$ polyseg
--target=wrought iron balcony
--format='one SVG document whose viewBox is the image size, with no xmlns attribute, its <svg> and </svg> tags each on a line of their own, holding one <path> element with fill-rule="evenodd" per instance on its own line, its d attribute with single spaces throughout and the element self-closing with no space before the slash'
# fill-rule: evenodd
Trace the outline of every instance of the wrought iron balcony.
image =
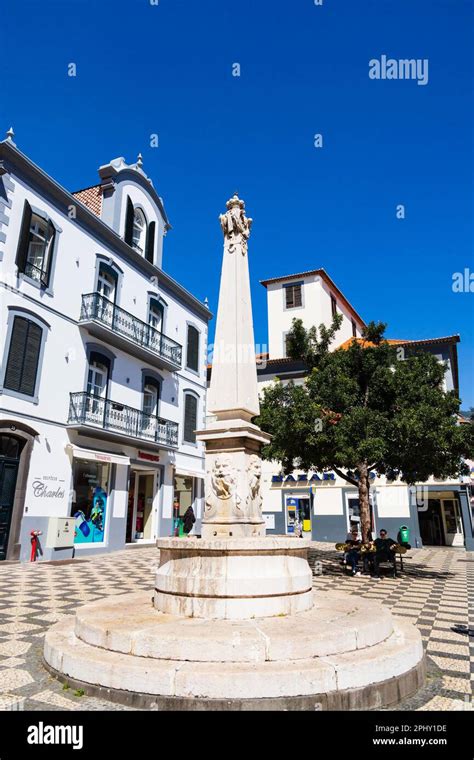
<svg viewBox="0 0 474 760">
<path fill-rule="evenodd" d="M 114 345 L 133 354 L 137 355 L 149 362 L 154 360 L 158 365 L 171 369 L 180 368 L 182 363 L 182 346 L 168 337 L 152 326 L 142 321 L 123 309 L 117 306 L 98 292 L 82 295 L 82 304 L 80 318 L 80 323 L 86 326 L 91 333 L 107 340 L 109 344 Z"/>
<path fill-rule="evenodd" d="M 137 439 L 168 448 L 178 448 L 178 424 L 143 412 L 139 410 L 111 400 L 85 392 L 70 393 L 70 400 L 68 424 L 75 427 L 97 428 L 107 433 L 107 437 L 123 441 L 125 437 Z"/>
</svg>

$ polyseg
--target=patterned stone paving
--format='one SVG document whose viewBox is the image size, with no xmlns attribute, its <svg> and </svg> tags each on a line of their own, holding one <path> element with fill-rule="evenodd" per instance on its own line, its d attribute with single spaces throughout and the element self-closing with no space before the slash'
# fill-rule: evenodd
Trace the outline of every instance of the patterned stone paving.
<svg viewBox="0 0 474 760">
<path fill-rule="evenodd" d="M 474 637 L 452 631 L 452 627 L 458 625 L 474 628 L 474 554 L 461 549 L 445 548 L 430 548 L 409 551 L 403 558 L 403 571 L 394 579 L 387 573 L 379 582 L 367 576 L 353 577 L 344 573 L 340 563 L 341 554 L 332 550 L 327 544 L 314 544 L 309 556 L 313 572 L 317 572 L 317 563 L 321 563 L 323 574 L 314 576 L 314 587 L 322 589 L 332 588 L 380 601 L 391 608 L 394 614 L 408 619 L 420 629 L 427 655 L 428 672 L 427 685 L 416 696 L 394 709 L 422 710 L 472 710 L 474 689 Z"/>
<path fill-rule="evenodd" d="M 0 563 L 0 710 L 124 710 L 129 709 L 104 700 L 85 696 L 64 687 L 49 675 L 42 665 L 42 650 L 45 631 L 53 623 L 73 614 L 78 606 L 98 598 L 152 588 L 158 557 L 155 548 L 146 548 L 103 555 L 69 564 L 30 564 Z M 403 573 L 396 579 L 385 577 L 375 582 L 369 576 L 351 577 L 344 574 L 339 561 L 341 556 L 329 545 L 313 543 L 310 553 L 310 563 L 315 573 L 322 567 L 323 575 L 314 574 L 314 588 L 343 590 L 348 593 L 379 600 L 390 607 L 394 613 L 412 621 L 421 631 L 428 656 L 429 673 L 426 688 L 396 709 L 425 710 L 449 710 L 472 709 L 474 678 L 474 637 L 451 631 L 453 625 L 464 625 L 474 629 L 474 556 L 461 549 L 427 549 L 411 551 L 405 556 Z"/>
</svg>

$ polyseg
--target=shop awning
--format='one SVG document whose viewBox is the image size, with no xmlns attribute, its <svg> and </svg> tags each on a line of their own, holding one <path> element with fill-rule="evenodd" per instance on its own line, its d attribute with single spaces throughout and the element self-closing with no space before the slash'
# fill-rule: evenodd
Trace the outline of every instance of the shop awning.
<svg viewBox="0 0 474 760">
<path fill-rule="evenodd" d="M 71 444 L 66 444 L 66 451 L 71 457 L 84 460 L 94 461 L 124 465 L 129 465 L 130 461 L 129 457 L 112 453 L 87 449 Z"/>
<path fill-rule="evenodd" d="M 201 479 L 205 479 L 205 473 L 185 469 L 178 467 L 177 467 L 175 471 L 175 474 L 179 476 L 192 477 Z"/>
</svg>

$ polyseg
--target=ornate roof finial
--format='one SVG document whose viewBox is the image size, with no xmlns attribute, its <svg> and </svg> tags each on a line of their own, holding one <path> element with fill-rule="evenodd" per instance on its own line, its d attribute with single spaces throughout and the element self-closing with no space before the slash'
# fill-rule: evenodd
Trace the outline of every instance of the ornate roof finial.
<svg viewBox="0 0 474 760">
<path fill-rule="evenodd" d="M 209 308 L 209 300 L 207 296 L 206 296 L 204 300 L 204 304 L 206 308 Z"/>
<path fill-rule="evenodd" d="M 141 152 L 138 154 L 137 161 L 137 165 L 140 169 L 143 165 L 143 158 Z"/>
<path fill-rule="evenodd" d="M 10 127 L 6 134 L 7 140 L 13 143 L 13 139 L 15 135 L 13 128 L 14 127 Z"/>
</svg>

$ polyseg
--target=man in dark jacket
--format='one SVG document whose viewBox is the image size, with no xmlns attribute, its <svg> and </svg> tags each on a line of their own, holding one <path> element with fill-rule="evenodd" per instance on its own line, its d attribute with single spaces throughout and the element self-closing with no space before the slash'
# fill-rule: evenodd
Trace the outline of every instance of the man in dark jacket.
<svg viewBox="0 0 474 760">
<path fill-rule="evenodd" d="M 375 578 L 380 578 L 380 562 L 388 561 L 392 564 L 393 570 L 393 577 L 397 576 L 396 567 L 396 555 L 392 548 L 392 547 L 396 546 L 396 542 L 387 536 L 387 532 L 385 529 L 381 529 L 379 538 L 375 539 L 374 543 L 376 550 L 374 557 Z"/>
<path fill-rule="evenodd" d="M 192 506 L 189 506 L 184 515 L 183 524 L 184 532 L 188 535 L 191 531 L 196 521 L 195 515 Z"/>
</svg>

